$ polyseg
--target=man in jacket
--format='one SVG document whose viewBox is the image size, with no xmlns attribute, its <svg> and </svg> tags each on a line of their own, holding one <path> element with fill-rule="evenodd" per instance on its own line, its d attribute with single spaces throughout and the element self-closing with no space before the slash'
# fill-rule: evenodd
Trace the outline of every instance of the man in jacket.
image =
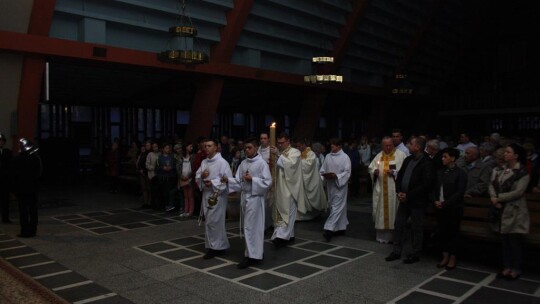
<svg viewBox="0 0 540 304">
<path fill-rule="evenodd" d="M 408 219 L 410 218 L 412 226 L 412 234 L 410 238 L 412 242 L 412 251 L 403 262 L 407 264 L 411 264 L 419 261 L 419 253 L 422 249 L 424 209 L 430 201 L 430 197 L 434 175 L 433 165 L 430 159 L 424 152 L 426 141 L 420 137 L 413 137 L 410 142 L 409 149 L 411 155 L 405 159 L 397 177 L 396 184 L 396 190 L 399 203 L 395 221 L 395 225 L 394 246 L 393 251 L 386 259 L 386 261 L 393 261 L 401 258 L 405 230 Z"/>
<path fill-rule="evenodd" d="M 0 133 L 0 213 L 2 217 L 2 223 L 11 223 L 9 216 L 10 211 L 9 206 L 10 201 L 9 190 L 10 179 L 9 172 L 11 164 L 12 156 L 11 150 L 4 147 L 6 142 L 6 138 L 4 134 Z"/>
<path fill-rule="evenodd" d="M 20 138 L 20 154 L 15 158 L 14 163 L 13 177 L 15 186 L 14 191 L 18 201 L 19 207 L 21 232 L 18 236 L 23 238 L 32 237 L 36 235 L 38 220 L 38 210 L 37 212 L 39 178 L 42 172 L 42 163 L 37 149 L 28 139 Z"/>
</svg>

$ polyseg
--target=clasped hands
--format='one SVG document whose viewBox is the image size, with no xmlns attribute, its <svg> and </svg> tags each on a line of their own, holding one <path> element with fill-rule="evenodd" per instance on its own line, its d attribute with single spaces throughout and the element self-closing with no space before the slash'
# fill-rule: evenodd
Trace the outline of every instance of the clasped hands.
<svg viewBox="0 0 540 304">
<path fill-rule="evenodd" d="M 252 181 L 252 177 L 248 171 L 247 170 L 243 176 L 244 181 L 250 182 Z"/>
<path fill-rule="evenodd" d="M 502 208 L 502 204 L 498 202 L 498 198 L 496 197 L 491 197 L 491 202 L 494 206 L 494 207 L 498 209 Z"/>
</svg>

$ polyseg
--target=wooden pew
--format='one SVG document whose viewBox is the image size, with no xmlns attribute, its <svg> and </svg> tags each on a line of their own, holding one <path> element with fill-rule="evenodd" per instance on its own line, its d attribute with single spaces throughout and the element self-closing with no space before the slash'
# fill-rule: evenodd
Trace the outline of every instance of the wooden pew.
<svg viewBox="0 0 540 304">
<path fill-rule="evenodd" d="M 492 232 L 489 221 L 489 209 L 491 202 L 489 198 L 467 198 L 464 203 L 464 216 L 461 225 L 461 235 L 466 238 L 482 240 L 495 241 L 499 240 L 498 235 Z M 540 247 L 540 195 L 536 194 L 527 194 L 527 202 L 530 215 L 530 233 L 524 236 L 524 240 L 526 244 L 535 247 Z M 426 212 L 425 229 L 433 232 L 436 228 L 436 221 L 433 210 Z"/>
</svg>

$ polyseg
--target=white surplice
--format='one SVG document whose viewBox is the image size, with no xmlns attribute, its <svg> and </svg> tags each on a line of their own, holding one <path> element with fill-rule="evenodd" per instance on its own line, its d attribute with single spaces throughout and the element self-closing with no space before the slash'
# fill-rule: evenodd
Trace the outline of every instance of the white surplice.
<svg viewBox="0 0 540 304">
<path fill-rule="evenodd" d="M 324 230 L 335 231 L 345 230 L 348 224 L 347 213 L 347 205 L 348 183 L 351 173 L 351 162 L 349 156 L 341 150 L 335 153 L 330 153 L 326 155 L 325 160 L 320 171 L 321 174 L 328 173 L 335 173 L 337 177 L 336 179 L 326 179 L 326 183 L 328 195 L 328 201 L 330 209 L 330 213 L 324 225 Z"/>
<path fill-rule="evenodd" d="M 215 250 L 224 250 L 229 248 L 230 246 L 227 236 L 225 225 L 225 219 L 227 207 L 229 190 L 228 183 L 221 183 L 221 178 L 225 176 L 230 179 L 232 175 L 229 163 L 222 157 L 220 153 L 216 153 L 212 159 L 207 158 L 203 160 L 200 167 L 196 173 L 196 183 L 202 191 L 201 216 L 204 215 L 205 219 L 205 247 Z M 218 201 L 216 205 L 209 208 L 208 201 L 215 191 L 218 191 Z M 201 177 L 202 172 L 208 169 L 209 175 L 203 180 Z M 212 184 L 208 187 L 204 184 L 204 180 L 210 180 Z"/>
<path fill-rule="evenodd" d="M 272 177 L 268 165 L 259 154 L 254 157 L 243 160 L 237 171 L 234 179 L 229 180 L 229 187 L 230 191 L 241 191 L 241 217 L 246 246 L 244 256 L 255 259 L 262 259 L 264 250 L 265 208 L 265 197 L 272 184 Z M 253 177 L 251 182 L 243 180 L 247 171 Z"/>
</svg>

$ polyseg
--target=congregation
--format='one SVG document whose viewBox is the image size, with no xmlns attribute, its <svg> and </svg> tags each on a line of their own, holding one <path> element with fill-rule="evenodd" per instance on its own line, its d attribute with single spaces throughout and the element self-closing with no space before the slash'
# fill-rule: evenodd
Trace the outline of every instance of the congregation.
<svg viewBox="0 0 540 304">
<path fill-rule="evenodd" d="M 403 262 L 409 264 L 419 262 L 423 241 L 423 223 L 426 210 L 434 211 L 438 225 L 437 233 L 442 257 L 437 267 L 452 270 L 457 266 L 460 223 L 463 216 L 463 199 L 474 197 L 485 197 L 491 199 L 490 219 L 493 230 L 500 234 L 503 268 L 497 277 L 512 280 L 518 279 L 522 272 L 522 235 L 529 232 L 530 220 L 524 196 L 526 192 L 540 193 L 539 178 L 540 161 L 533 140 L 501 136 L 495 133 L 474 141 L 467 133 L 460 134 L 458 142 L 440 136 L 414 135 L 405 140 L 400 129 L 395 129 L 381 139 L 362 136 L 358 140 L 353 136 L 345 140 L 334 138 L 321 142 L 292 138 L 286 133 L 278 134 L 275 147 L 270 144 L 269 134 L 263 133 L 258 137 L 235 141 L 223 135 L 219 140 L 203 138 L 194 143 L 187 143 L 180 140 L 158 141 L 147 140 L 141 145 L 133 143 L 127 151 L 115 140 L 103 157 L 108 190 L 113 194 L 118 188 L 118 179 L 121 175 L 132 174 L 138 178 L 143 207 L 177 213 L 185 219 L 196 219 L 205 226 L 205 245 L 207 252 L 203 258 L 208 259 L 225 254 L 230 245 L 225 232 L 228 195 L 235 192 L 240 194 L 240 218 L 241 232 L 245 238 L 245 257 L 237 266 L 242 269 L 260 263 L 264 260 L 264 236 L 268 233 L 276 249 L 286 246 L 295 240 L 294 226 L 296 220 L 310 214 L 328 213 L 326 221 L 321 229 L 324 238 L 327 242 L 347 232 L 347 199 L 363 192 L 372 194 L 372 213 L 377 243 L 392 244 L 392 250 L 386 261 L 390 262 L 401 259 L 406 239 L 411 242 L 411 248 Z M 3 198 L 2 220 L 9 221 L 9 210 Z"/>
</svg>

